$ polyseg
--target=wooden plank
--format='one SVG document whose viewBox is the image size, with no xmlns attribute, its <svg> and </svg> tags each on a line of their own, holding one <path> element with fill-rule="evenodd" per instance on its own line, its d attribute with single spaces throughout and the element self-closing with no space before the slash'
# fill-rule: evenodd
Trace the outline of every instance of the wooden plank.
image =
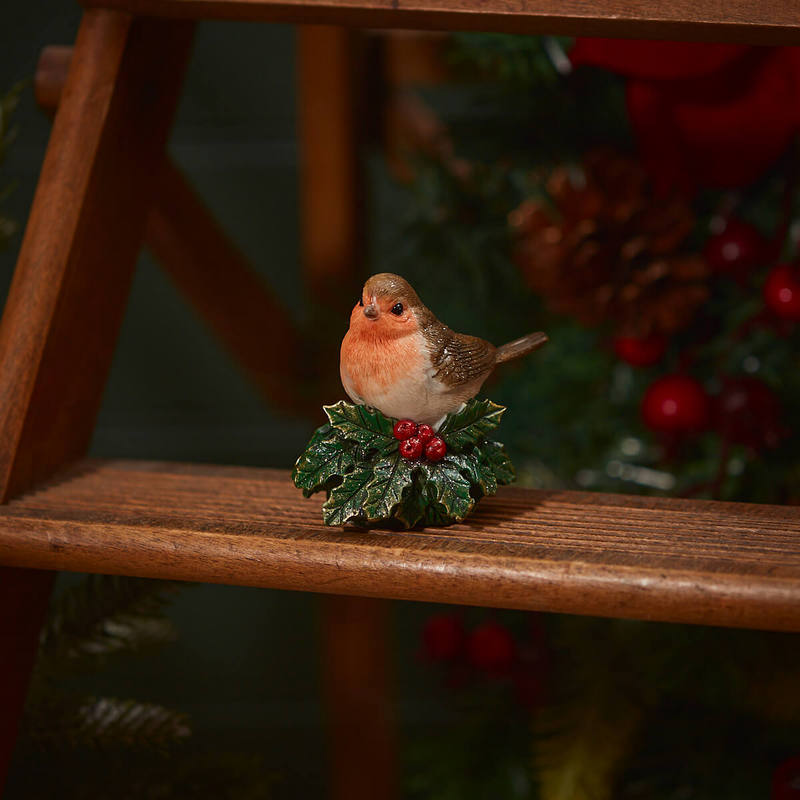
<svg viewBox="0 0 800 800">
<path fill-rule="evenodd" d="M 380 600 L 340 595 L 325 595 L 322 604 L 322 651 L 320 661 L 328 725 L 328 744 L 331 778 L 329 800 L 392 800 L 399 796 L 399 773 L 391 685 L 391 659 L 389 645 L 391 624 L 389 603 Z"/>
<path fill-rule="evenodd" d="M 286 310 L 266 286 L 242 253 L 227 236 L 178 166 L 167 156 L 160 174 L 145 225 L 144 242 L 181 293 L 218 338 L 268 403 L 288 413 L 309 416 L 320 404 L 310 402 L 309 377 L 302 368 L 306 361 L 299 332 Z M 49 46 L 43 49 L 37 65 L 34 88 L 38 105 L 51 116 L 57 109 L 72 57 L 73 47 Z M 264 345 L 271 342 L 280 342 L 280 348 Z"/>
<path fill-rule="evenodd" d="M 108 370 L 141 237 L 153 171 L 159 167 L 191 40 L 192 24 L 160 21 L 134 21 L 125 13 L 89 10 L 83 18 L 70 71 L 52 133 L 0 328 L 0 502 L 5 501 L 86 452 Z M 4 676 L 0 699 L 0 783 L 4 778 L 36 650 L 39 628 L 49 598 L 52 574 L 0 569 L 0 673 Z"/>
<path fill-rule="evenodd" d="M 0 509 L 0 564 L 134 575 L 380 597 L 781 630 L 800 630 L 800 508 L 509 488 L 484 501 L 468 522 L 445 529 L 406 532 L 327 529 L 320 521 L 321 498 L 304 499 L 284 472 L 244 468 L 115 461 L 88 464 Z"/>
<path fill-rule="evenodd" d="M 323 305 L 326 317 L 331 304 L 344 297 L 349 301 L 358 288 L 363 258 L 363 203 L 359 148 L 361 141 L 359 88 L 364 79 L 359 70 L 362 43 L 358 33 L 341 27 L 305 25 L 297 30 L 298 94 L 298 130 L 300 142 L 300 189 L 303 267 L 305 282 L 313 301 Z"/>
<path fill-rule="evenodd" d="M 468 0 L 83 0 L 84 5 L 110 7 L 153 16 L 257 20 L 386 28 L 450 30 L 481 30 L 523 34 L 551 34 L 707 41 L 738 41 L 756 44 L 800 44 L 800 14 L 796 3 L 782 0 L 675 0 L 670 3 L 652 0 L 485 0 L 479 3 Z"/>
<path fill-rule="evenodd" d="M 86 452 L 111 359 L 139 246 L 153 180 L 159 169 L 193 33 L 191 23 L 157 20 L 132 20 L 127 14 L 99 10 L 86 12 L 78 35 L 72 65 L 51 136 L 0 329 L 0 501 L 19 492 Z"/>
</svg>

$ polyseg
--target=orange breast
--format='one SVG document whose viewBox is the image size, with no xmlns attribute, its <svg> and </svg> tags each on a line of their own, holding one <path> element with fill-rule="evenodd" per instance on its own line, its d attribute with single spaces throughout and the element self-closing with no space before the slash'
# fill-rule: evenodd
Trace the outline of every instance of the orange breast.
<svg viewBox="0 0 800 800">
<path fill-rule="evenodd" d="M 341 364 L 348 374 L 353 388 L 368 404 L 374 404 L 376 396 L 384 393 L 397 383 L 416 378 L 427 368 L 428 359 L 420 345 L 421 336 L 417 333 L 397 338 L 386 338 L 366 326 L 351 326 L 344 338 L 341 349 Z"/>
</svg>

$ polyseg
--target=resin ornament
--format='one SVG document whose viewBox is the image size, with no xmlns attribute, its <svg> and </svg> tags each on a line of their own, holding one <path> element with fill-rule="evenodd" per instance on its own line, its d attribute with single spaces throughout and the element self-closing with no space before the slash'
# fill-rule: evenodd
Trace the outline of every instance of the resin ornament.
<svg viewBox="0 0 800 800">
<path fill-rule="evenodd" d="M 319 428 L 296 463 L 292 478 L 307 496 L 324 490 L 328 498 L 322 509 L 325 524 L 370 526 L 391 521 L 403 527 L 450 523 L 463 520 L 482 496 L 495 494 L 498 485 L 512 482 L 514 469 L 502 445 L 490 438 L 505 409 L 489 400 L 475 400 L 475 396 L 496 365 L 531 352 L 547 342 L 545 333 L 535 332 L 500 347 L 476 337 L 455 333 L 435 317 L 408 283 L 398 275 L 383 273 L 370 277 L 352 311 L 349 329 L 341 345 L 340 372 L 343 386 L 352 401 L 324 407 L 329 423 Z"/>
</svg>

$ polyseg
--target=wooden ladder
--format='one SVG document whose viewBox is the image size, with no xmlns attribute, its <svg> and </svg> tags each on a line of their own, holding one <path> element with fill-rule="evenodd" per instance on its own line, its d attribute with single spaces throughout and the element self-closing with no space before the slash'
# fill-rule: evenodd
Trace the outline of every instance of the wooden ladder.
<svg viewBox="0 0 800 800">
<path fill-rule="evenodd" d="M 317 56 L 320 75 L 352 43 L 349 30 L 316 25 L 503 31 L 800 44 L 800 11 L 782 0 L 677 0 L 669 4 L 651 0 L 486 0 L 280 0 L 88 0 L 0 329 L 0 501 L 0 675 L 0 782 L 7 765 L 54 570 L 65 569 L 313 591 L 349 597 L 397 598 L 783 630 L 800 630 L 800 510 L 792 508 L 510 489 L 485 502 L 468 522 L 445 530 L 354 534 L 322 527 L 317 502 L 303 500 L 282 471 L 84 459 L 111 361 L 133 271 L 165 157 L 165 145 L 190 47 L 194 18 L 304 23 L 306 52 Z M 383 723 L 371 741 L 373 752 L 337 744 L 334 797 L 392 797 L 391 736 Z M 305 191 L 311 257 L 321 286 L 334 285 L 355 239 L 354 195 L 342 199 L 341 214 L 323 228 L 317 197 Z M 372 663 L 360 667 L 339 647 L 331 678 L 342 719 L 353 702 L 381 709 L 380 697 L 359 701 L 356 682 L 379 681 L 382 663 L 378 646 Z M 328 618 L 344 621 L 341 631 L 355 649 L 380 636 L 382 616 L 376 607 L 345 599 Z M 326 182 L 331 187 L 351 166 L 347 123 L 340 124 Z M 317 112 L 329 117 L 341 99 L 320 81 Z M 305 182 L 324 177 L 308 171 Z"/>
</svg>

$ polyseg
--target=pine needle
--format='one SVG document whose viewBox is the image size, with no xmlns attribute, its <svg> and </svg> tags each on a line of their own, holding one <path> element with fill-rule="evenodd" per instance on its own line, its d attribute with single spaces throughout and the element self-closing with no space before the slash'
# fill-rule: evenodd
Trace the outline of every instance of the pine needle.
<svg viewBox="0 0 800 800">
<path fill-rule="evenodd" d="M 175 634 L 173 626 L 163 613 L 168 594 L 174 592 L 181 584 L 144 579 L 117 576 L 89 575 L 79 584 L 63 591 L 58 598 L 41 635 L 38 670 L 47 674 L 68 669 L 96 667 L 115 653 L 138 651 L 144 648 L 174 640 Z"/>
<path fill-rule="evenodd" d="M 102 751 L 125 749 L 164 751 L 188 738 L 191 732 L 187 716 L 159 705 L 132 700 L 123 700 L 112 698 L 76 698 L 51 692 L 39 702 L 29 705 L 25 720 L 25 742 L 32 748 L 54 752 L 65 750 L 85 749 Z"/>
</svg>

